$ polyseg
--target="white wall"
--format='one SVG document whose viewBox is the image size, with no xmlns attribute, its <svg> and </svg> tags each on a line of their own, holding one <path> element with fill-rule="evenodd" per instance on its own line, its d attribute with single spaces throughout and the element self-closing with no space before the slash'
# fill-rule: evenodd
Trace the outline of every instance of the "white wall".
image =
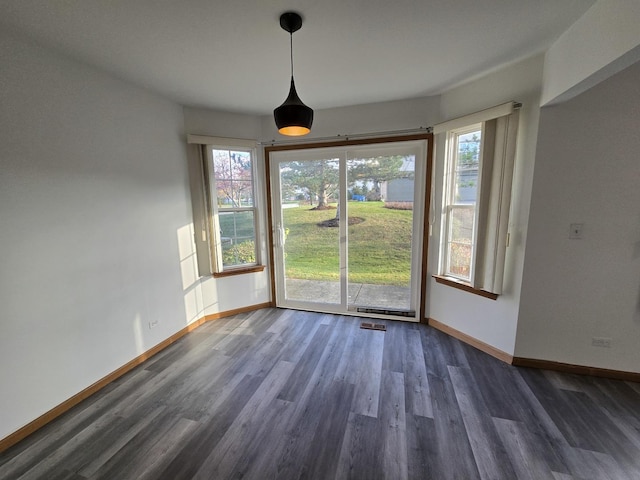
<svg viewBox="0 0 640 480">
<path fill-rule="evenodd" d="M 545 54 L 544 84 L 541 102 L 544 105 L 565 101 L 587 90 L 603 80 L 640 60 L 640 2 L 636 0 L 599 0 L 554 43 Z"/>
<path fill-rule="evenodd" d="M 566 103 L 542 109 L 533 190 L 516 351 L 517 356 L 627 371 L 640 372 L 640 167 L 640 62 Z M 584 237 L 580 240 L 568 239 L 570 223 L 584 223 Z M 592 337 L 612 337 L 612 348 L 592 347 Z"/>
<path fill-rule="evenodd" d="M 157 96 L 28 43 L 0 34 L 0 219 L 0 438 L 3 438 L 116 369 L 184 327 L 194 312 L 186 311 L 185 299 L 191 286 L 183 277 L 181 260 L 190 256 L 190 211 L 182 108 Z M 148 322 L 159 322 L 150 330 Z"/>
<path fill-rule="evenodd" d="M 438 273 L 438 243 L 440 235 L 443 190 L 442 179 L 444 172 L 444 150 L 441 137 L 437 139 L 435 156 L 434 209 L 435 224 L 430 242 L 429 269 L 429 282 L 427 294 L 427 315 L 436 320 L 509 354 L 514 352 L 525 245 L 537 129 L 543 61 L 543 56 L 536 56 L 442 94 L 440 120 L 448 120 L 513 100 L 523 103 L 521 107 L 510 219 L 511 241 L 507 251 L 503 294 L 494 301 L 441 284 L 437 284 L 431 275 Z"/>
</svg>

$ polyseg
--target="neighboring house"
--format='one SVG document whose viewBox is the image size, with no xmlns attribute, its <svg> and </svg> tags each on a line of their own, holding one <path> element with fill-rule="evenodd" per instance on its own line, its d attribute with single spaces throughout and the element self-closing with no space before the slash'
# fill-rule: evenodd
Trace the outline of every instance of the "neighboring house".
<svg viewBox="0 0 640 480">
<path fill-rule="evenodd" d="M 401 178 L 403 177 L 381 182 L 380 188 L 381 200 L 392 202 L 413 202 L 414 196 L 414 183 L 413 178 Z M 413 177 L 415 170 L 415 156 L 408 156 L 403 159 L 404 160 L 400 169 L 401 174 L 407 177 Z"/>
<path fill-rule="evenodd" d="M 478 166 L 470 168 L 459 170 L 459 177 L 460 181 L 457 193 L 457 201 L 461 203 L 474 203 L 477 198 L 477 194 Z"/>
<path fill-rule="evenodd" d="M 382 200 L 389 202 L 413 202 L 414 196 L 414 180 L 406 178 L 398 178 L 388 181 L 382 182 L 380 187 Z"/>
</svg>

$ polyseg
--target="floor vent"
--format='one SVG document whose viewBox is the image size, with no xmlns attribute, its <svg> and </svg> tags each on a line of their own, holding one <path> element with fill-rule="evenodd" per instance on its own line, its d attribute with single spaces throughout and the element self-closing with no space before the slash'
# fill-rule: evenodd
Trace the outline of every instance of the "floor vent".
<svg viewBox="0 0 640 480">
<path fill-rule="evenodd" d="M 382 331 L 386 331 L 386 325 L 367 322 L 362 322 L 360 328 L 363 329 L 377 330 Z"/>
<path fill-rule="evenodd" d="M 389 315 L 407 317 L 415 317 L 415 311 L 407 310 L 400 310 L 386 309 L 366 307 L 357 307 L 356 311 L 360 313 L 378 314 L 385 315 Z"/>
</svg>

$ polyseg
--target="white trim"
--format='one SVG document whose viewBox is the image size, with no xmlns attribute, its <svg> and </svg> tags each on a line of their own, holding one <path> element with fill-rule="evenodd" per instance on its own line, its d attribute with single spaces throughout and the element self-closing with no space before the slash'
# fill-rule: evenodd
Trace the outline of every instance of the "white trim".
<svg viewBox="0 0 640 480">
<path fill-rule="evenodd" d="M 339 248 L 339 252 L 340 260 L 339 264 L 340 272 L 340 302 L 343 309 L 347 310 L 349 302 L 348 295 L 348 269 L 349 265 L 348 254 L 349 250 L 348 225 L 348 205 L 347 201 L 348 179 L 348 155 L 347 151 L 340 152 L 339 171 L 339 203 L 338 208 L 341 221 L 339 223 L 339 243 L 345 247 Z"/>
<path fill-rule="evenodd" d="M 205 169 L 207 181 L 206 188 L 208 201 L 209 225 L 211 267 L 213 273 L 220 273 L 238 268 L 248 267 L 261 264 L 260 234 L 258 220 L 259 212 L 256 203 L 256 148 L 247 149 L 251 162 L 252 206 L 228 208 L 220 209 L 214 198 L 214 194 L 217 190 L 217 182 L 213 154 L 213 150 L 227 150 L 231 151 L 236 147 L 244 150 L 246 146 L 232 145 L 221 145 L 207 144 L 205 150 L 206 162 Z M 251 212 L 253 216 L 254 232 L 255 262 L 224 267 L 222 244 L 223 238 L 221 235 L 220 215 L 235 212 Z"/>
<path fill-rule="evenodd" d="M 469 125 L 483 122 L 511 114 L 518 105 L 513 101 L 477 112 L 450 120 L 434 125 L 433 129 L 433 133 L 436 134 L 442 133 L 464 127 Z"/>
<path fill-rule="evenodd" d="M 258 144 L 257 140 L 246 139 L 242 139 L 219 137 L 201 135 L 187 134 L 187 144 L 193 144 L 208 145 L 237 147 L 256 148 Z"/>
</svg>

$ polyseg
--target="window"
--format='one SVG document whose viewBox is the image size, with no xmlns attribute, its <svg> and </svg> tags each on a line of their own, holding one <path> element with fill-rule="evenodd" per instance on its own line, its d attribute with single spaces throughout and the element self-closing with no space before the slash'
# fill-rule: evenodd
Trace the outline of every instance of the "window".
<svg viewBox="0 0 640 480">
<path fill-rule="evenodd" d="M 189 176 L 191 187 L 191 196 L 194 219 L 194 237 L 197 256 L 198 271 L 200 276 L 222 276 L 259 271 L 264 269 L 260 257 L 260 211 L 256 203 L 258 185 L 255 181 L 256 157 L 256 141 L 242 139 L 234 139 L 196 135 L 188 135 Z"/>
<path fill-rule="evenodd" d="M 447 227 L 444 267 L 445 275 L 471 282 L 473 266 L 472 260 L 475 253 L 476 221 L 477 206 L 479 187 L 479 174 L 482 132 L 482 128 L 480 124 L 449 133 L 447 158 L 449 162 L 445 198 L 445 223 Z"/>
<path fill-rule="evenodd" d="M 501 294 L 508 235 L 508 223 L 518 118 L 513 102 L 435 126 L 434 133 L 445 135 L 445 170 L 443 188 L 441 243 L 439 275 L 462 283 L 475 290 Z"/>
<path fill-rule="evenodd" d="M 208 145 L 206 150 L 207 180 L 207 195 L 211 219 L 210 223 L 214 272 L 218 273 L 227 270 L 257 264 L 256 233 L 256 214 L 254 200 L 253 159 L 252 150 L 248 149 L 219 147 Z"/>
</svg>

